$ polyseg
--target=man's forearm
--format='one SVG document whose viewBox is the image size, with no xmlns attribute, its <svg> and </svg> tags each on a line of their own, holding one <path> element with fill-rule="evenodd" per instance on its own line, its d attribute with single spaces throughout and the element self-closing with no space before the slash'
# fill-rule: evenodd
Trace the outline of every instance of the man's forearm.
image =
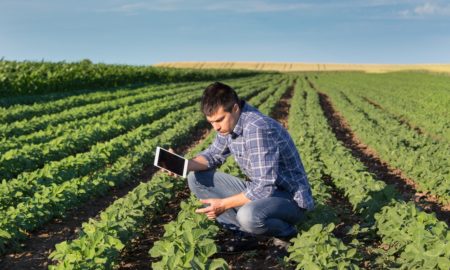
<svg viewBox="0 0 450 270">
<path fill-rule="evenodd" d="M 190 171 L 198 171 L 207 170 L 208 168 L 208 161 L 203 156 L 199 155 L 194 158 L 189 160 L 187 170 Z"/>
<path fill-rule="evenodd" d="M 251 201 L 251 200 L 247 198 L 244 194 L 245 193 L 240 193 L 235 195 L 222 199 L 222 203 L 224 207 L 226 210 L 232 208 L 239 207 Z"/>
</svg>

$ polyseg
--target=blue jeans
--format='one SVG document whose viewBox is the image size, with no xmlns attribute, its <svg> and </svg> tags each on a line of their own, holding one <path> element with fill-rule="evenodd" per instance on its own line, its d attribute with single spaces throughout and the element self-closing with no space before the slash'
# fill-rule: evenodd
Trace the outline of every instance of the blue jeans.
<svg viewBox="0 0 450 270">
<path fill-rule="evenodd" d="M 298 232 L 294 225 L 301 221 L 305 215 L 305 210 L 299 207 L 288 192 L 277 190 L 270 197 L 252 201 L 240 207 L 229 209 L 217 217 L 217 221 L 225 228 L 235 231 L 240 231 L 254 235 L 259 235 L 279 237 L 290 236 Z M 245 191 L 247 183 L 239 178 L 213 170 L 190 172 L 188 175 L 188 184 L 190 189 L 199 199 L 218 198 L 225 198 Z"/>
</svg>

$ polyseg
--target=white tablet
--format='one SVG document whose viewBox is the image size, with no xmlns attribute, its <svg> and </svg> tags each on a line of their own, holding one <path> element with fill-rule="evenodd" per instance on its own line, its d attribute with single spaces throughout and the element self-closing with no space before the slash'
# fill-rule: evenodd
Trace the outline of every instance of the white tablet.
<svg viewBox="0 0 450 270">
<path fill-rule="evenodd" d="M 156 153 L 154 163 L 155 166 L 161 168 L 165 169 L 178 175 L 184 178 L 186 178 L 187 174 L 187 170 L 188 160 L 183 157 L 173 153 L 169 152 L 169 151 L 158 146 L 156 150 Z"/>
</svg>

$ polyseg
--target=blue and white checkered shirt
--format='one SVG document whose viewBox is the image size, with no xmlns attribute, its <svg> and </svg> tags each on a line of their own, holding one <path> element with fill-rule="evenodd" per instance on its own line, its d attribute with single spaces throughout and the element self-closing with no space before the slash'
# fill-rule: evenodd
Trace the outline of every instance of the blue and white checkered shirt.
<svg viewBox="0 0 450 270">
<path fill-rule="evenodd" d="M 244 173 L 249 177 L 250 181 L 244 193 L 248 199 L 253 200 L 269 197 L 277 189 L 288 191 L 300 207 L 306 209 L 310 210 L 314 208 L 314 204 L 310 187 L 300 156 L 288 132 L 275 120 L 264 115 L 256 109 L 248 104 L 244 102 L 239 119 L 232 133 L 226 135 L 222 135 L 218 133 L 213 143 L 205 150 L 199 154 L 203 156 L 207 159 L 209 168 L 214 168 L 224 163 L 227 157 L 232 154 Z"/>
</svg>

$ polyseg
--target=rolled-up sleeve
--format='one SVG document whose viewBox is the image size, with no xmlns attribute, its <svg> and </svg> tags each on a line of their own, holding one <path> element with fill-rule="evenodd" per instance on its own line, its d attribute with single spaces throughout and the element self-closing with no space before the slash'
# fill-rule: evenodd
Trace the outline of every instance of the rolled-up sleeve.
<svg viewBox="0 0 450 270">
<path fill-rule="evenodd" d="M 250 131 L 249 138 L 246 143 L 246 147 L 249 154 L 249 158 L 251 163 L 250 175 L 249 176 L 251 181 L 248 185 L 244 194 L 248 199 L 253 200 L 264 198 L 271 196 L 276 187 L 275 184 L 278 173 L 279 151 L 277 144 L 277 142 L 274 137 L 275 135 L 273 130 L 255 127 Z"/>
<path fill-rule="evenodd" d="M 209 169 L 214 168 L 223 164 L 226 159 L 230 154 L 230 151 L 228 147 L 227 138 L 224 136 L 219 135 L 221 134 L 217 134 L 215 139 L 213 143 L 206 149 L 198 154 L 199 155 L 204 157 L 208 162 L 208 167 Z"/>
</svg>

